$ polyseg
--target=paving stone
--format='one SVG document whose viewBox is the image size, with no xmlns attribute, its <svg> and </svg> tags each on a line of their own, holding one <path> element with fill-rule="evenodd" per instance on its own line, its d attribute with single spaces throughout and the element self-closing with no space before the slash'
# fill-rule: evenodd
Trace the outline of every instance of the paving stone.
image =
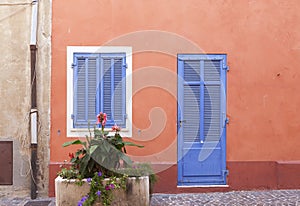
<svg viewBox="0 0 300 206">
<path fill-rule="evenodd" d="M 196 206 L 200 205 L 211 206 L 217 205 L 220 206 L 224 205 L 224 206 L 228 205 L 232 206 L 237 205 L 242 205 L 273 206 L 289 206 L 291 205 L 296 206 L 300 206 L 300 190 L 274 190 L 272 191 L 237 191 L 222 193 L 210 193 L 188 194 L 180 194 L 174 195 L 170 193 L 169 198 L 165 198 L 167 194 L 153 194 L 151 201 L 151 206 L 164 206 L 173 205 Z"/>
<path fill-rule="evenodd" d="M 151 200 L 150 206 L 217 206 L 282 206 L 300 206 L 300 190 L 274 190 L 270 191 L 235 191 L 223 193 L 213 193 L 179 194 L 153 194 Z M 33 200 L 28 199 L 30 198 L 18 198 L 20 197 L 8 198 L 2 197 L 0 200 L 0 206 L 27 206 L 31 205 L 50 206 L 55 206 L 55 198 L 48 198 Z"/>
</svg>

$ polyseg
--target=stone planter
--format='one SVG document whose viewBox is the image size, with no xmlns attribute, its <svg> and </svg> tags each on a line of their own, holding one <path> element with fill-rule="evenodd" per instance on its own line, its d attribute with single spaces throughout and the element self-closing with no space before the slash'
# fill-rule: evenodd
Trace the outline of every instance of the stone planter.
<svg viewBox="0 0 300 206">
<path fill-rule="evenodd" d="M 149 206 L 150 199 L 149 194 L 149 176 L 144 176 L 142 177 L 128 177 L 126 185 L 126 190 L 121 189 L 117 189 L 113 191 L 113 197 L 112 206 Z M 55 186 L 56 206 L 72 206 L 77 205 L 78 201 L 85 195 L 89 192 L 90 188 L 89 184 L 85 180 L 82 186 L 75 185 L 75 180 L 69 180 L 59 177 L 55 178 Z M 100 203 L 96 203 L 93 205 L 99 206 L 103 205 Z"/>
</svg>

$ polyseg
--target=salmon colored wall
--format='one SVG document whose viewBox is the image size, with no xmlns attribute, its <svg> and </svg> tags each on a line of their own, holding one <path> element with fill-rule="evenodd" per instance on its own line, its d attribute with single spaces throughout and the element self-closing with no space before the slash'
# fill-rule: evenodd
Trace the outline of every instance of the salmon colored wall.
<svg viewBox="0 0 300 206">
<path fill-rule="evenodd" d="M 115 38 L 129 33 L 146 30 L 157 30 L 179 35 L 187 41 L 192 41 L 206 53 L 227 53 L 230 69 L 228 73 L 227 102 L 228 108 L 227 113 L 230 119 L 227 131 L 227 161 L 253 161 L 300 160 L 300 143 L 299 139 L 300 129 L 300 89 L 299 85 L 300 77 L 299 67 L 300 53 L 300 4 L 298 0 L 275 0 L 271 1 L 229 0 L 203 1 L 193 0 L 189 1 L 181 0 L 177 1 L 169 0 L 164 1 L 156 0 L 149 1 L 133 0 L 114 1 L 110 0 L 63 0 L 53 0 L 52 53 L 51 120 L 51 137 L 50 144 L 51 163 L 60 162 L 68 158 L 68 151 L 60 146 L 67 140 L 66 134 L 66 46 L 100 46 Z M 158 52 L 147 51 L 133 54 L 133 121 L 134 125 L 133 134 L 133 139 L 147 147 L 143 149 L 129 149 L 131 154 L 137 158 L 150 160 L 156 162 L 176 162 L 177 157 L 176 128 L 176 79 L 177 65 L 175 52 L 194 52 L 194 50 L 182 49 L 179 42 L 174 40 L 172 44 L 163 47 L 163 49 L 172 50 L 174 54 L 167 54 L 161 51 L 160 44 L 154 46 L 159 46 Z M 151 109 L 158 107 L 162 109 L 152 113 L 155 117 L 166 117 L 166 125 L 162 132 L 155 137 L 151 136 Z M 162 77 L 167 79 L 162 84 L 169 88 L 150 87 L 140 90 L 138 86 L 146 81 L 156 84 Z M 131 44 L 119 46 L 133 46 L 133 52 L 139 46 L 136 41 Z M 161 73 L 172 74 L 161 76 L 157 71 L 158 67 L 163 68 Z M 162 118 L 153 118 L 152 125 Z M 151 39 L 145 39 L 141 44 L 146 44 Z M 141 74 L 137 71 L 149 71 Z"/>
</svg>

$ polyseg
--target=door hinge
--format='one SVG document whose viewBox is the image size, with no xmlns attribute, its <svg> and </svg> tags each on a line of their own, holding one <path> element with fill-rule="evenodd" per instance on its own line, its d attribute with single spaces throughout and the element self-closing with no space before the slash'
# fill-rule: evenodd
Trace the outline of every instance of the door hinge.
<svg viewBox="0 0 300 206">
<path fill-rule="evenodd" d="M 182 127 L 182 123 L 186 123 L 186 120 L 180 120 L 179 122 L 179 126 Z"/>
<path fill-rule="evenodd" d="M 226 66 L 222 68 L 228 72 L 229 70 L 229 66 Z"/>
<path fill-rule="evenodd" d="M 75 118 L 74 114 L 71 114 L 71 119 L 74 119 Z"/>
<path fill-rule="evenodd" d="M 223 174 L 224 176 L 228 176 L 229 174 L 229 170 L 223 170 Z"/>
<path fill-rule="evenodd" d="M 229 119 L 230 118 L 226 117 L 225 122 L 227 124 L 229 124 Z"/>
</svg>

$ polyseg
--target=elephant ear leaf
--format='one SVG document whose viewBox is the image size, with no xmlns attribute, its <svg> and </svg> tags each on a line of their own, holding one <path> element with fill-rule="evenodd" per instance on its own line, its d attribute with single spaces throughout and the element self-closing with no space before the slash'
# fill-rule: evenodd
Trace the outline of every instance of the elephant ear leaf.
<svg viewBox="0 0 300 206">
<path fill-rule="evenodd" d="M 66 142 L 61 146 L 66 147 L 72 145 L 76 145 L 80 144 L 86 146 L 86 142 L 83 142 L 79 140 L 75 140 L 73 141 Z"/>
<path fill-rule="evenodd" d="M 120 157 L 127 165 L 132 165 L 132 161 L 128 156 L 123 153 L 122 154 L 121 152 Z"/>
<path fill-rule="evenodd" d="M 134 143 L 130 142 L 123 142 L 124 144 L 124 146 L 136 146 L 137 147 L 142 148 L 145 146 L 141 145 L 138 145 Z"/>
<path fill-rule="evenodd" d="M 80 166 L 80 170 L 79 168 L 81 174 L 82 174 L 84 177 L 87 172 L 87 171 L 86 169 L 89 163 L 90 159 L 90 155 L 85 155 L 81 160 Z"/>
</svg>

